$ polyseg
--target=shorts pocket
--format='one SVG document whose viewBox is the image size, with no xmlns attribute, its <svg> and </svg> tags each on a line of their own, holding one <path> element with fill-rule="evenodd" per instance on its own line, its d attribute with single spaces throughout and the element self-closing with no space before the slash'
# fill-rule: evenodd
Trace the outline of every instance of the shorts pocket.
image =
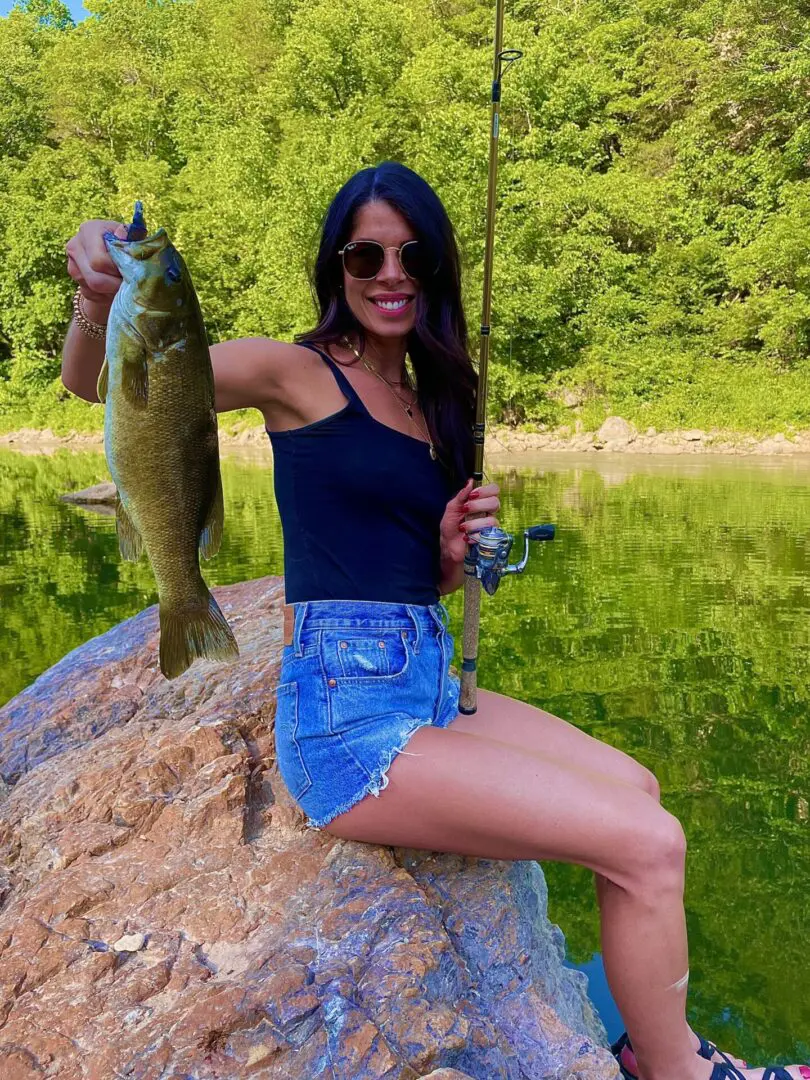
<svg viewBox="0 0 810 1080">
<path fill-rule="evenodd" d="M 397 677 L 408 670 L 410 659 L 407 630 L 397 628 L 360 630 L 347 628 L 347 630 L 323 630 L 321 642 L 321 654 L 326 678 L 345 679 L 381 679 Z"/>
<path fill-rule="evenodd" d="M 277 689 L 277 705 L 275 721 L 275 736 L 278 767 L 284 781 L 292 797 L 297 800 L 308 790 L 312 782 L 303 759 L 297 737 L 299 718 L 299 689 L 297 681 L 280 684 Z"/>
</svg>

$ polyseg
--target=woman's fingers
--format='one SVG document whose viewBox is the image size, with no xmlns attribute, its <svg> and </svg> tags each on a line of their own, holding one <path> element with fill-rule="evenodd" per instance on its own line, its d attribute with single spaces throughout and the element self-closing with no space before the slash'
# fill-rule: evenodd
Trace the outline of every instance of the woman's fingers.
<svg viewBox="0 0 810 1080">
<path fill-rule="evenodd" d="M 67 268 L 69 276 L 75 280 L 81 289 L 82 294 L 88 301 L 99 303 L 109 303 L 111 296 L 111 292 L 109 288 L 103 293 L 93 289 L 88 285 L 86 277 L 82 272 L 78 262 L 69 254 Z"/>
<path fill-rule="evenodd" d="M 478 532 L 484 528 L 492 526 L 498 526 L 498 521 L 494 516 L 486 515 L 488 516 L 478 517 L 464 521 L 458 528 L 468 536 Z"/>
<path fill-rule="evenodd" d="M 498 497 L 499 487 L 498 483 L 489 483 L 471 491 L 464 505 L 465 513 L 481 511 L 497 511 L 500 507 L 500 501 Z"/>
<path fill-rule="evenodd" d="M 465 514 L 475 514 L 481 512 L 493 512 L 500 509 L 500 500 L 496 497 L 475 500 L 465 503 L 462 509 Z"/>
<path fill-rule="evenodd" d="M 104 231 L 114 231 L 117 236 L 126 237 L 126 226 L 118 222 L 93 221 L 81 224 L 78 232 L 66 244 L 67 267 L 68 273 L 82 288 L 82 292 L 89 300 L 104 301 L 115 295 L 122 282 L 121 275 L 107 251 L 103 238 Z"/>
<path fill-rule="evenodd" d="M 448 508 L 453 507 L 460 510 L 471 493 L 473 481 L 472 478 L 467 481 L 462 489 L 452 498 L 448 504 Z"/>
<path fill-rule="evenodd" d="M 474 539 L 479 531 L 490 526 L 499 526 L 494 513 L 500 509 L 499 485 L 495 483 L 484 485 L 476 489 L 471 488 L 474 480 L 470 479 L 456 496 L 451 499 L 442 522 L 442 528 L 447 533 L 453 534 L 458 529 L 465 539 Z"/>
<path fill-rule="evenodd" d="M 121 223 L 94 221 L 85 225 L 90 226 L 94 228 L 87 228 L 87 234 L 84 245 L 88 254 L 90 265 L 99 272 L 110 274 L 120 279 L 120 274 L 116 265 L 109 254 L 104 239 L 104 233 L 111 230 L 117 238 L 126 239 L 128 227 Z"/>
<path fill-rule="evenodd" d="M 68 273 L 82 286 L 84 291 L 100 294 L 103 299 L 115 294 L 120 286 L 122 279 L 118 273 L 114 275 L 97 269 L 91 262 L 85 249 L 77 244 L 66 249 L 68 257 Z M 88 299 L 94 298 L 88 295 Z"/>
</svg>

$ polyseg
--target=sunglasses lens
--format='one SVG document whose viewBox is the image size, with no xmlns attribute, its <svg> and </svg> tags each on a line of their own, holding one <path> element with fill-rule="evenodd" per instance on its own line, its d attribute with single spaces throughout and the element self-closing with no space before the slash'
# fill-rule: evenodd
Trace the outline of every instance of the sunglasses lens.
<svg viewBox="0 0 810 1080">
<path fill-rule="evenodd" d="M 361 279 L 370 279 L 376 276 L 384 264 L 384 252 L 382 246 L 372 241 L 359 241 L 346 246 L 344 254 L 344 265 L 347 272 L 353 277 Z"/>
<path fill-rule="evenodd" d="M 401 261 L 404 271 L 410 278 L 423 279 L 430 275 L 430 270 L 428 266 L 428 254 L 419 240 L 407 242 L 401 249 Z"/>
</svg>

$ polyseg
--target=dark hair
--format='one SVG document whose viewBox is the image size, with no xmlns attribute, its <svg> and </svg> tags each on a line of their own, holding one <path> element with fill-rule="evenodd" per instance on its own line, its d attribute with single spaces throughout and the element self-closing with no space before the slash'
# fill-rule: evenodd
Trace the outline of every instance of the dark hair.
<svg viewBox="0 0 810 1080">
<path fill-rule="evenodd" d="M 440 458 L 458 488 L 472 475 L 474 460 L 473 425 L 478 377 L 468 352 L 467 329 L 461 301 L 460 259 L 452 225 L 441 201 L 429 184 L 416 173 L 398 162 L 386 161 L 375 167 L 364 168 L 353 175 L 336 194 L 323 219 L 318 255 L 310 271 L 313 296 L 320 311 L 319 323 L 310 331 L 295 336 L 295 341 L 316 344 L 337 342 L 351 330 L 360 336 L 361 350 L 366 340 L 363 326 L 355 319 L 342 293 L 343 269 L 338 252 L 349 239 L 357 211 L 368 202 L 385 201 L 406 218 L 438 270 L 432 278 L 420 282 L 414 328 L 408 335 L 407 346 L 415 371 L 421 408 Z"/>
</svg>

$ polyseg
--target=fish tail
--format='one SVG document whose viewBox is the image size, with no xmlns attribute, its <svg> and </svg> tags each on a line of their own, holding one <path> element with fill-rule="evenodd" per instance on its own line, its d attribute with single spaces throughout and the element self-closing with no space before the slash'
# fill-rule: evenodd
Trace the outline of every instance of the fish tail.
<svg viewBox="0 0 810 1080">
<path fill-rule="evenodd" d="M 177 605 L 160 604 L 160 668 L 166 678 L 171 679 L 181 675 L 196 658 L 223 660 L 235 659 L 239 654 L 238 646 L 228 623 L 210 592 L 206 588 L 198 603 Z"/>
</svg>

